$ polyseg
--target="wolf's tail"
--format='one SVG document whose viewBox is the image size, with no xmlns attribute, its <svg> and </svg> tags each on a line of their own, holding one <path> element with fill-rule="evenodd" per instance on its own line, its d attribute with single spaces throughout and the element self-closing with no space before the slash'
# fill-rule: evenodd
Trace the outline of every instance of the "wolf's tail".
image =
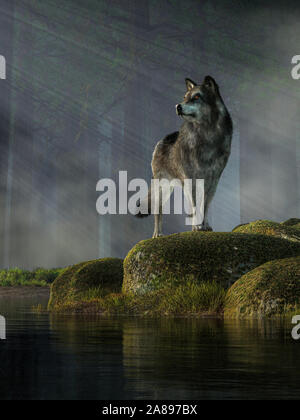
<svg viewBox="0 0 300 420">
<path fill-rule="evenodd" d="M 141 218 L 148 217 L 151 213 L 151 189 L 150 187 L 148 194 L 142 201 L 138 201 L 136 211 L 135 217 Z"/>
</svg>

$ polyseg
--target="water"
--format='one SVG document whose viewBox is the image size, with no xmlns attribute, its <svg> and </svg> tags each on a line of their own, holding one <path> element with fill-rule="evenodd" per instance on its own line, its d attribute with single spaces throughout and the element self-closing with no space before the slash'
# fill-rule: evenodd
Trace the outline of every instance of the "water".
<svg viewBox="0 0 300 420">
<path fill-rule="evenodd" d="M 300 399 L 300 343 L 291 339 L 291 324 L 277 321 L 229 322 L 216 319 L 166 319 L 156 320 L 121 317 L 113 319 L 90 316 L 63 316 L 34 313 L 31 308 L 38 303 L 47 304 L 47 295 L 20 297 L 2 297 L 0 289 L 0 313 L 7 318 L 7 341 L 0 341 L 0 399 L 95 399 L 99 400 L 122 399 Z"/>
</svg>

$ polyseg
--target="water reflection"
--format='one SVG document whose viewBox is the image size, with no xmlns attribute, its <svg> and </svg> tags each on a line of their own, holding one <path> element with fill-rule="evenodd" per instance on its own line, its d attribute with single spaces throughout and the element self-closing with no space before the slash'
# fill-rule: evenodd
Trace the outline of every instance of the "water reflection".
<svg viewBox="0 0 300 420">
<path fill-rule="evenodd" d="M 169 319 L 105 318 L 89 316 L 71 316 L 35 314 L 30 311 L 31 303 L 17 300 L 5 306 L 0 298 L 0 313 L 6 309 L 8 325 L 6 342 L 0 342 L 1 375 L 0 380 L 0 398 L 134 399 L 209 399 L 300 398 L 300 376 L 299 343 L 291 339 L 291 324 L 280 321 L 225 321 L 218 319 Z"/>
</svg>

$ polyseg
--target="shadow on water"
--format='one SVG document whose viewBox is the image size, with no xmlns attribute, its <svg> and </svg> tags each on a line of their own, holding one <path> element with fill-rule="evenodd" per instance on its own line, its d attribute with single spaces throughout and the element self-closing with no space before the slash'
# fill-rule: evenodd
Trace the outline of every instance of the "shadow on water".
<svg viewBox="0 0 300 420">
<path fill-rule="evenodd" d="M 46 313 L 36 314 L 31 311 L 32 305 L 42 302 L 40 297 L 0 299 L 0 314 L 7 318 L 7 340 L 0 342 L 0 399 L 147 399 L 257 399 L 300 398 L 300 376 L 299 343 L 291 339 L 291 323 L 280 321 L 225 321 L 218 319 L 169 319 L 107 318 L 84 316 L 50 315 Z M 42 301 L 46 305 L 46 295 Z"/>
</svg>

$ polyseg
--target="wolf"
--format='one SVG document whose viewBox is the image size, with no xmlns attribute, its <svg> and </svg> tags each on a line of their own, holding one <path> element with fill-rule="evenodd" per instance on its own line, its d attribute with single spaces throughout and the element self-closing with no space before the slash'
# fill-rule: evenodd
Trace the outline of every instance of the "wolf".
<svg viewBox="0 0 300 420">
<path fill-rule="evenodd" d="M 217 188 L 221 176 L 230 156 L 233 130 L 233 125 L 231 117 L 225 105 L 220 93 L 219 87 L 212 76 L 206 76 L 203 82 L 198 84 L 187 78 L 185 79 L 186 87 L 186 92 L 182 102 L 176 105 L 176 114 L 184 119 L 180 130 L 168 135 L 157 143 L 153 154 L 152 165 L 153 178 L 160 180 L 165 179 L 170 180 L 177 179 L 183 185 L 185 179 L 193 179 L 193 187 L 189 198 L 193 213 L 193 231 L 212 231 L 208 221 L 208 210 Z M 196 217 L 196 179 L 204 179 L 204 217 L 201 224 L 197 224 Z M 138 202 L 136 216 L 143 217 L 150 214 L 151 204 L 151 189 L 143 202 Z M 155 225 L 153 239 L 162 236 L 162 208 L 163 204 L 160 200 L 159 211 L 155 216 Z M 147 207 L 147 211 L 141 210 Z"/>
</svg>

